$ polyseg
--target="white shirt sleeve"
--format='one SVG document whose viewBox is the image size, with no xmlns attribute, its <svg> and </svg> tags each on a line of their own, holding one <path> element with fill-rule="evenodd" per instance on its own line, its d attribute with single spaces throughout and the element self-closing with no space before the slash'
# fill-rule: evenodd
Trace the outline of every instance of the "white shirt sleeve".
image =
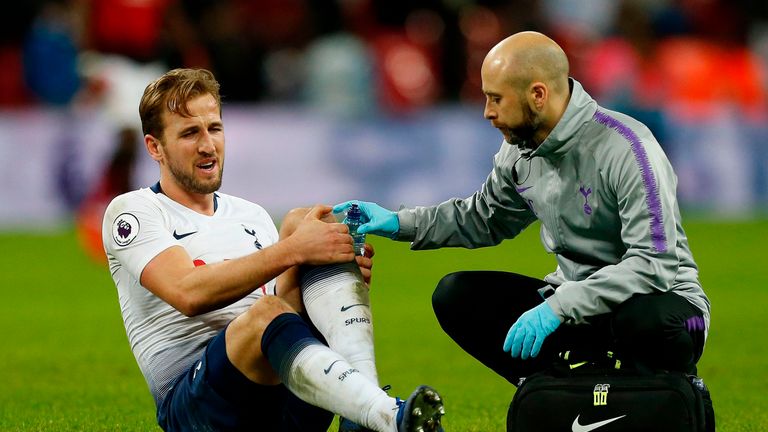
<svg viewBox="0 0 768 432">
<path fill-rule="evenodd" d="M 170 230 L 167 216 L 157 200 L 146 191 L 141 190 L 117 196 L 110 204 L 105 213 L 102 232 L 105 251 L 110 259 L 110 263 L 118 262 L 130 275 L 138 281 L 144 268 L 153 258 L 166 249 L 180 244 L 173 236 Z"/>
</svg>

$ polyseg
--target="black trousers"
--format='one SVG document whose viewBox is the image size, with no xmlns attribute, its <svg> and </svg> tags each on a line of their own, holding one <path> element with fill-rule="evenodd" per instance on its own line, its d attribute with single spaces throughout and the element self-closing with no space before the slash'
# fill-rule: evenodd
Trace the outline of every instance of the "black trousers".
<svg viewBox="0 0 768 432">
<path fill-rule="evenodd" d="M 548 284 L 542 280 L 512 273 L 491 271 L 468 271 L 449 274 L 440 281 L 433 295 L 433 307 L 438 320 L 445 332 L 469 354 L 515 385 L 519 379 L 549 366 L 558 353 L 570 350 L 583 353 L 613 351 L 632 366 L 642 371 L 671 370 L 696 374 L 696 364 L 702 353 L 705 338 L 702 313 L 685 299 L 673 293 L 637 295 L 624 302 L 612 313 L 589 318 L 590 323 L 581 325 L 562 325 L 546 339 L 538 356 L 524 360 L 513 358 L 501 349 L 508 330 L 523 313 L 544 300 L 537 290 Z"/>
</svg>

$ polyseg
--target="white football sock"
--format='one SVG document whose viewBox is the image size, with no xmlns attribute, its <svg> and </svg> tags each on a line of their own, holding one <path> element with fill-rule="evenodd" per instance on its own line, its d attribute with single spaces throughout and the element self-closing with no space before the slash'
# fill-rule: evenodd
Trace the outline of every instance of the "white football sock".
<svg viewBox="0 0 768 432">
<path fill-rule="evenodd" d="M 281 375 L 284 385 L 302 400 L 347 418 L 362 426 L 381 432 L 397 432 L 396 417 L 398 407 L 396 401 L 341 356 L 321 343 L 307 344 L 295 355 Z"/>
<path fill-rule="evenodd" d="M 359 268 L 355 262 L 346 264 L 322 266 L 311 268 L 304 272 L 301 283 L 304 306 L 311 320 L 324 337 L 332 350 L 340 354 L 354 367 L 378 386 L 378 379 L 375 361 L 372 316 L 368 288 L 364 282 Z"/>
</svg>

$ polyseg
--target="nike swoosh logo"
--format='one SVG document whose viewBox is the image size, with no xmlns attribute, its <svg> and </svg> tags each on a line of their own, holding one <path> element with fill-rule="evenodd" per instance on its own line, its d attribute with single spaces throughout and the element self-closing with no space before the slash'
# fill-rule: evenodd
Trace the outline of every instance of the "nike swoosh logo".
<svg viewBox="0 0 768 432">
<path fill-rule="evenodd" d="M 337 362 L 341 361 L 342 360 L 337 360 L 333 362 L 332 362 L 327 369 L 324 369 L 324 372 L 326 375 L 329 374 L 332 368 Z"/>
<path fill-rule="evenodd" d="M 173 235 L 174 238 L 178 240 L 180 240 L 188 236 L 196 233 L 197 231 L 181 234 L 177 234 L 176 230 L 174 230 Z"/>
<path fill-rule="evenodd" d="M 354 304 L 352 305 L 346 306 L 342 306 L 340 309 L 341 312 L 344 312 L 354 307 L 359 306 L 369 306 L 365 304 Z"/>
<path fill-rule="evenodd" d="M 518 193 L 522 193 L 533 187 L 531 186 L 527 187 L 516 188 L 516 190 Z"/>
<path fill-rule="evenodd" d="M 626 416 L 625 415 L 586 425 L 579 425 L 579 416 L 578 414 L 572 425 L 572 432 L 589 432 L 606 425 L 612 422 L 620 419 Z"/>
</svg>

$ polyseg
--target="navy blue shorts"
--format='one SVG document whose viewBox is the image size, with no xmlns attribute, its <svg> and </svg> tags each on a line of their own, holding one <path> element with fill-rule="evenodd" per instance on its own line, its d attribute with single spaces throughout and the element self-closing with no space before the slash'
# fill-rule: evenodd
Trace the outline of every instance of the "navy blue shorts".
<svg viewBox="0 0 768 432">
<path fill-rule="evenodd" d="M 333 419 L 333 414 L 320 408 L 307 404 L 294 395 L 283 385 L 269 386 L 253 383 L 235 368 L 226 356 L 225 330 L 221 330 L 209 343 L 200 360 L 194 363 L 192 367 L 178 378 L 158 409 L 157 416 L 158 424 L 167 432 L 199 430 L 204 431 L 311 431 L 326 432 Z"/>
</svg>

